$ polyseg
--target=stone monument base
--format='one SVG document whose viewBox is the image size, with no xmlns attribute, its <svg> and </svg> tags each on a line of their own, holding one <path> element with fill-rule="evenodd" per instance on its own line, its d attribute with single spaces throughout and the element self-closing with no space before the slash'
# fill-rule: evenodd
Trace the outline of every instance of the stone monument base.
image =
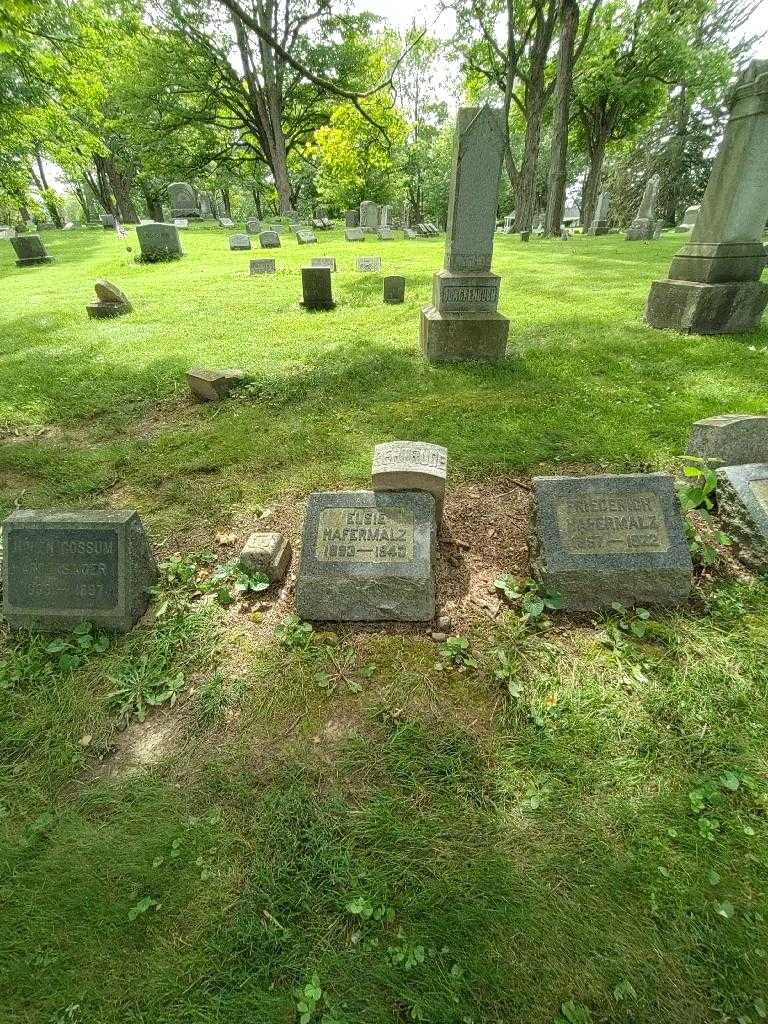
<svg viewBox="0 0 768 1024">
<path fill-rule="evenodd" d="M 670 266 L 669 277 L 674 280 L 712 284 L 751 281 L 758 281 L 766 264 L 766 253 L 761 243 L 689 243 L 675 255 Z"/>
<path fill-rule="evenodd" d="M 588 230 L 588 234 L 596 236 L 599 235 L 604 235 L 609 233 L 608 221 L 600 221 L 592 224 Z"/>
<path fill-rule="evenodd" d="M 768 285 L 758 281 L 749 281 L 709 284 L 694 281 L 672 280 L 660 280 L 652 282 L 645 312 L 646 322 L 656 328 L 696 334 L 709 335 L 740 333 L 758 328 L 768 301 Z"/>
<path fill-rule="evenodd" d="M 452 362 L 468 360 L 501 361 L 505 358 L 510 322 L 507 318 L 496 312 L 463 312 L 442 313 L 431 305 L 421 310 L 420 339 L 422 352 L 428 360 L 436 362 Z"/>
<path fill-rule="evenodd" d="M 22 267 L 39 265 L 54 262 L 54 257 L 48 256 L 35 256 L 33 257 L 18 259 L 15 261 L 17 267 Z"/>
<path fill-rule="evenodd" d="M 97 319 L 102 318 L 110 318 L 117 317 L 132 311 L 132 307 L 126 303 L 96 301 L 86 305 L 88 317 Z"/>
<path fill-rule="evenodd" d="M 626 240 L 632 241 L 641 240 L 652 240 L 654 237 L 655 226 L 653 221 L 646 218 L 634 220 L 626 232 Z"/>
</svg>

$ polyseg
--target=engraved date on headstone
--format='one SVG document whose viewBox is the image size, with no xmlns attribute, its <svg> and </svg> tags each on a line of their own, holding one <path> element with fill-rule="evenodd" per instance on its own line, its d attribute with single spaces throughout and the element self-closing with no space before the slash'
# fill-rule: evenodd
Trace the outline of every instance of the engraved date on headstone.
<svg viewBox="0 0 768 1024">
<path fill-rule="evenodd" d="M 75 530 L 67 529 L 31 530 L 15 527 L 9 535 L 8 587 L 11 604 L 31 608 L 108 610 L 116 607 L 118 599 L 118 541 L 116 531 L 111 529 Z"/>
<path fill-rule="evenodd" d="M 559 500 L 556 511 L 558 525 L 564 549 L 570 554 L 613 553 L 641 553 L 666 552 L 669 548 L 669 540 L 664 521 L 663 510 L 658 496 L 650 492 L 641 492 L 634 494 L 595 494 Z"/>
<path fill-rule="evenodd" d="M 352 562 L 386 564 L 412 562 L 414 558 L 414 518 L 411 510 L 403 510 L 391 515 L 380 511 L 349 507 L 323 509 L 319 516 L 315 554 L 318 560 L 324 562 Z"/>
</svg>

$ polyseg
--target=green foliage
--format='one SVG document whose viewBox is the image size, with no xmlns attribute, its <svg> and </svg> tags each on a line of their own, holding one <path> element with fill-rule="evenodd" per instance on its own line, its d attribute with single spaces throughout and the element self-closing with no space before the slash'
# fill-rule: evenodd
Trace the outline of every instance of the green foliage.
<svg viewBox="0 0 768 1024">
<path fill-rule="evenodd" d="M 563 596 L 553 591 L 548 591 L 536 581 L 531 579 L 523 579 L 510 575 L 505 575 L 495 580 L 494 587 L 511 603 L 519 605 L 522 617 L 527 621 L 535 621 L 544 616 L 546 611 L 563 609 Z"/>
<path fill-rule="evenodd" d="M 117 677 L 109 677 L 114 689 L 105 697 L 109 708 L 117 712 L 119 718 L 126 722 L 135 717 L 140 722 L 144 721 L 149 709 L 165 704 L 174 705 L 185 684 L 183 673 L 169 673 L 166 659 L 162 657 L 143 656 L 134 663 L 126 663 Z"/>
<path fill-rule="evenodd" d="M 711 514 L 715 508 L 717 481 L 717 474 L 705 460 L 688 458 L 683 468 L 683 472 L 688 482 L 676 481 L 676 487 L 679 500 L 686 517 L 684 526 L 694 565 L 701 569 L 714 565 L 718 557 L 718 550 L 713 541 L 722 546 L 732 545 L 732 540 L 727 533 L 718 529 Z M 698 524 L 702 525 L 706 532 L 702 532 Z M 694 511 L 697 517 L 691 516 Z"/>
</svg>

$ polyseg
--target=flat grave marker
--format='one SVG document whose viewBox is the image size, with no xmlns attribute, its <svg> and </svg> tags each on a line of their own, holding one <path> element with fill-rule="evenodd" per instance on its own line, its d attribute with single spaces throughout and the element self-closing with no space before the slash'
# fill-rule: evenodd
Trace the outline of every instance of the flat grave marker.
<svg viewBox="0 0 768 1024">
<path fill-rule="evenodd" d="M 718 481 L 718 511 L 723 530 L 736 542 L 739 559 L 754 572 L 761 573 L 768 571 L 768 463 L 757 463 L 722 467 L 717 471 Z"/>
<path fill-rule="evenodd" d="M 276 266 L 274 258 L 263 258 L 261 259 L 252 259 L 250 262 L 250 275 L 270 274 L 276 272 Z"/>
<path fill-rule="evenodd" d="M 381 268 L 381 257 L 375 256 L 368 256 L 364 257 L 358 257 L 356 261 L 356 268 L 358 272 L 373 273 L 380 272 Z"/>
</svg>

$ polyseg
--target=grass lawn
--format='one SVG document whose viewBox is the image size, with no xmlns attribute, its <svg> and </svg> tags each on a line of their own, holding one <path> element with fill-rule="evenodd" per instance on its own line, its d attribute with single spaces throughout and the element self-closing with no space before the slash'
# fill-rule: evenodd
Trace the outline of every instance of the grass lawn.
<svg viewBox="0 0 768 1024">
<path fill-rule="evenodd" d="M 747 577 L 728 557 L 699 580 L 690 607 L 640 621 L 619 614 L 528 620 L 490 594 L 499 572 L 526 572 L 527 481 L 534 472 L 638 471 L 673 467 L 694 419 L 727 411 L 768 412 L 768 327 L 751 336 L 703 339 L 652 331 L 641 320 L 650 280 L 665 274 L 680 235 L 645 244 L 615 236 L 529 242 L 498 236 L 494 267 L 502 276 L 501 311 L 511 318 L 509 360 L 502 366 L 429 366 L 418 352 L 418 318 L 442 259 L 442 240 L 346 243 L 338 230 L 306 248 L 284 235 L 274 276 L 248 277 L 249 253 L 229 252 L 227 230 L 196 227 L 182 233 L 185 258 L 169 265 L 141 266 L 112 231 L 49 232 L 45 237 L 54 265 L 16 270 L 10 244 L 0 243 L 0 513 L 20 508 L 137 508 L 165 565 L 155 609 L 130 635 L 105 643 L 90 631 L 61 639 L 0 631 L 0 1020 L 11 1024 L 530 1024 L 759 1022 L 768 1013 L 768 582 Z M 311 490 L 367 486 L 374 443 L 413 437 L 446 445 L 452 461 L 438 576 L 442 609 L 471 647 L 468 664 L 449 657 L 421 626 L 306 631 L 290 619 L 291 592 L 223 607 L 197 588 L 259 523 L 299 538 L 304 497 Z M 242 367 L 255 381 L 241 396 L 218 405 L 195 405 L 188 396 L 183 373 L 194 365 Z M 336 255 L 335 312 L 302 311 L 298 267 L 315 255 Z M 135 311 L 115 321 L 88 321 L 84 310 L 98 276 L 124 289 Z M 384 272 L 406 274 L 406 304 L 383 306 L 380 275 L 354 273 L 354 258 L 380 253 Z"/>
</svg>

